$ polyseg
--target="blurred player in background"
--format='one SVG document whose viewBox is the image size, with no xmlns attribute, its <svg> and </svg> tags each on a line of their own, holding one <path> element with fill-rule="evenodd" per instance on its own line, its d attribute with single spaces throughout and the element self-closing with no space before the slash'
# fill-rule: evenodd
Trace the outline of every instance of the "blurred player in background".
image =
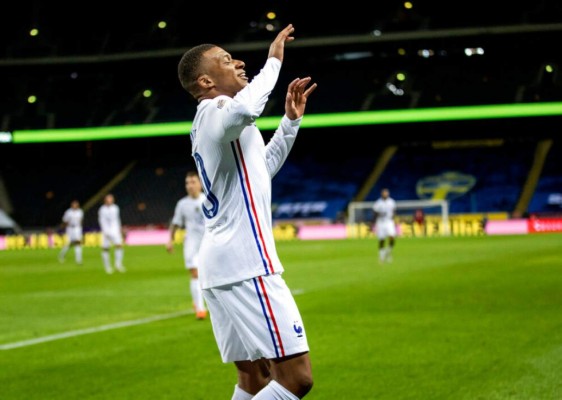
<svg viewBox="0 0 562 400">
<path fill-rule="evenodd" d="M 379 245 L 379 262 L 392 261 L 392 251 L 395 244 L 396 228 L 394 219 L 396 210 L 396 203 L 390 196 L 388 188 L 382 189 L 380 198 L 377 200 L 373 206 L 373 210 L 375 214 L 375 227 Z"/>
<path fill-rule="evenodd" d="M 190 290 L 197 319 L 206 319 L 207 313 L 198 277 L 198 254 L 205 227 L 202 206 L 205 196 L 202 192 L 201 182 L 196 171 L 189 171 L 186 175 L 185 184 L 187 195 L 178 201 L 176 205 L 174 214 L 169 228 L 170 234 L 170 239 L 166 246 L 168 252 L 173 253 L 175 232 L 180 228 L 185 228 L 186 232 L 183 245 L 185 266 L 190 272 Z"/>
<path fill-rule="evenodd" d="M 64 262 L 66 253 L 67 253 L 71 246 L 74 248 L 75 260 L 76 264 L 82 265 L 82 246 L 83 234 L 82 223 L 84 215 L 83 211 L 80 207 L 80 204 L 78 200 L 73 200 L 70 205 L 70 207 L 64 213 L 62 219 L 62 224 L 66 232 L 66 241 L 58 256 L 60 262 Z"/>
<path fill-rule="evenodd" d="M 98 220 L 102 235 L 102 258 L 105 270 L 108 274 L 112 274 L 114 271 L 111 264 L 110 251 L 110 246 L 114 245 L 114 256 L 115 260 L 114 265 L 119 272 L 125 272 L 126 270 L 123 264 L 124 249 L 123 248 L 123 235 L 119 207 L 115 204 L 115 200 L 113 194 L 107 194 L 104 198 L 104 204 L 98 209 Z"/>
<path fill-rule="evenodd" d="M 307 338 L 299 310 L 292 294 L 282 276 L 283 266 L 278 256 L 272 231 L 271 188 L 272 180 L 285 161 L 296 138 L 308 97 L 316 89 L 316 84 L 309 86 L 310 77 L 294 79 L 288 86 L 285 103 L 285 112 L 276 131 L 266 145 L 255 121 L 260 116 L 277 81 L 283 60 L 285 43 L 292 41 L 293 25 L 280 31 L 270 46 L 267 60 L 259 73 L 249 82 L 244 62 L 232 58 L 228 52 L 216 45 L 206 44 L 196 46 L 184 53 L 177 68 L 182 86 L 199 102 L 191 131 L 192 151 L 206 197 L 203 207 L 205 231 L 200 251 L 199 275 L 215 336 L 223 362 L 233 362 L 237 368 L 238 380 L 231 400 L 300 399 L 308 393 L 313 385 Z"/>
</svg>

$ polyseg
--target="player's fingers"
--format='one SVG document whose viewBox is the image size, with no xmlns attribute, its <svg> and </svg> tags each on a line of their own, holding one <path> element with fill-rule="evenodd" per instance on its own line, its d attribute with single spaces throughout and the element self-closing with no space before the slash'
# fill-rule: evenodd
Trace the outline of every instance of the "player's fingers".
<svg viewBox="0 0 562 400">
<path fill-rule="evenodd" d="M 309 87 L 304 93 L 304 96 L 307 97 L 317 88 L 317 83 L 315 83 Z"/>
<path fill-rule="evenodd" d="M 305 87 L 306 87 L 311 80 L 310 76 L 305 78 L 303 78 L 298 82 L 297 86 L 299 87 L 297 89 L 301 92 L 303 92 Z"/>
<path fill-rule="evenodd" d="M 276 40 L 281 41 L 294 40 L 294 37 L 290 36 L 294 31 L 294 28 L 292 24 L 289 24 L 289 25 L 279 32 L 276 38 Z"/>
<path fill-rule="evenodd" d="M 300 79 L 299 78 L 295 78 L 292 82 L 291 81 L 288 87 L 288 91 L 290 91 L 294 90 L 295 87 L 298 83 Z"/>
</svg>

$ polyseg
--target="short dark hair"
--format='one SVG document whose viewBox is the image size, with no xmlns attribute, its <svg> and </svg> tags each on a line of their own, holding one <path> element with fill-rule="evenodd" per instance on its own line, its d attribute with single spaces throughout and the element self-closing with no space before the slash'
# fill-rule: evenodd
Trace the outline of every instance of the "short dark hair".
<svg viewBox="0 0 562 400">
<path fill-rule="evenodd" d="M 198 172 L 194 170 L 188 170 L 186 174 L 186 179 L 187 177 L 191 177 L 196 176 L 198 179 L 199 177 Z"/>
<path fill-rule="evenodd" d="M 203 54 L 207 51 L 217 46 L 213 44 L 200 44 L 186 51 L 183 55 L 178 65 L 178 77 L 183 88 L 191 94 L 195 96 L 195 88 L 196 80 L 200 74 L 200 67 Z"/>
</svg>

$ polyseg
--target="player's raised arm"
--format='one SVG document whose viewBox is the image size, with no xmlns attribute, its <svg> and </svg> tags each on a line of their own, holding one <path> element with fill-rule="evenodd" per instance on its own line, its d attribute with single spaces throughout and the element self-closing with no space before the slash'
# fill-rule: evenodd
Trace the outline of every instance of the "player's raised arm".
<svg viewBox="0 0 562 400">
<path fill-rule="evenodd" d="M 290 42 L 294 40 L 294 36 L 291 36 L 294 31 L 294 28 L 292 24 L 290 24 L 279 32 L 276 38 L 271 44 L 269 49 L 269 53 L 268 57 L 274 57 L 283 62 L 285 43 Z"/>
</svg>

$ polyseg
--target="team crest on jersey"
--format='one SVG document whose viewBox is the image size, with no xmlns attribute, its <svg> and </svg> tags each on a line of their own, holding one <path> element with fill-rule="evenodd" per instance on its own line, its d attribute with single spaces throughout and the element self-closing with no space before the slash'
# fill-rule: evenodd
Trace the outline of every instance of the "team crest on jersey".
<svg viewBox="0 0 562 400">
<path fill-rule="evenodd" d="M 226 100 L 224 99 L 219 99 L 217 103 L 217 107 L 218 109 L 222 109 L 226 103 Z"/>
<path fill-rule="evenodd" d="M 295 321 L 293 327 L 294 330 L 297 335 L 297 337 L 302 337 L 303 335 L 303 328 L 299 323 L 298 321 Z"/>
</svg>

